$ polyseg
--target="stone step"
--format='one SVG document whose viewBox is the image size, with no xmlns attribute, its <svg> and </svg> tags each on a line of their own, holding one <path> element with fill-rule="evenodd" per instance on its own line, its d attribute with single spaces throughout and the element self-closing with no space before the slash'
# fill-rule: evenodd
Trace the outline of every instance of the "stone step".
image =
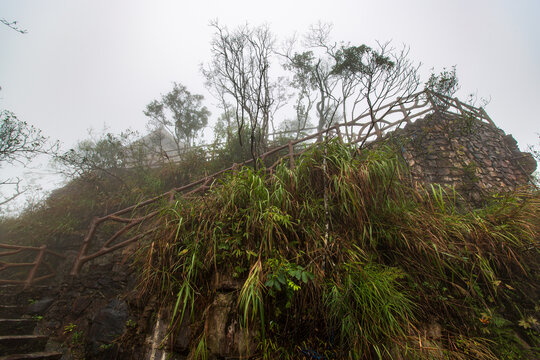
<svg viewBox="0 0 540 360">
<path fill-rule="evenodd" d="M 5 292 L 10 293 L 23 291 L 25 288 L 24 289 L 24 284 L 2 284 L 4 285 L 0 285 L 0 293 Z M 32 284 L 30 289 L 25 289 L 28 290 L 32 290 L 41 291 L 45 289 L 49 289 L 51 287 L 48 285 L 40 285 Z"/>
<path fill-rule="evenodd" d="M 37 335 L 9 335 L 7 336 L 0 336 L 0 356 L 4 356 L 14 354 L 25 354 L 44 351 L 48 338 L 47 336 Z"/>
<path fill-rule="evenodd" d="M 0 285 L 0 298 L 11 298 L 15 297 L 19 302 L 24 299 L 28 299 L 50 291 L 52 287 L 45 285 L 33 285 L 30 287 L 25 289 L 23 285 Z"/>
<path fill-rule="evenodd" d="M 21 317 L 26 311 L 26 307 L 21 305 L 0 305 L 0 318 L 3 319 L 16 319 Z"/>
<path fill-rule="evenodd" d="M 11 293 L 21 291 L 24 287 L 23 285 L 15 284 L 3 284 L 5 285 L 0 285 L 0 294 L 7 293 Z"/>
<path fill-rule="evenodd" d="M 28 306 L 28 305 L 36 302 L 45 297 L 47 297 L 51 290 L 50 286 L 32 286 L 31 288 L 25 289 L 23 287 L 16 285 L 5 285 L 0 287 L 0 304 L 5 305 L 9 305 Z"/>
<path fill-rule="evenodd" d="M 18 298 L 17 294 L 22 291 L 22 287 L 14 285 L 3 285 L 1 286 L 0 287 L 0 302 L 1 304 L 10 305 L 22 305 L 21 300 L 22 299 Z"/>
<path fill-rule="evenodd" d="M 31 318 L 24 318 L 19 319 L 0 319 L 0 335 L 27 335 L 32 334 L 36 325 L 37 321 Z"/>
<path fill-rule="evenodd" d="M 61 359 L 62 355 L 61 353 L 53 352 L 33 352 L 35 353 L 25 354 L 15 354 L 4 356 L 0 356 L 0 360 L 57 360 Z"/>
</svg>

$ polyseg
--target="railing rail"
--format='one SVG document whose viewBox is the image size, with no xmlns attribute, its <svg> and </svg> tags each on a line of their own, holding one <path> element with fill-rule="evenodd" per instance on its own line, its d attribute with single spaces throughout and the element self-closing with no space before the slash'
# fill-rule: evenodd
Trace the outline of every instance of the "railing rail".
<svg viewBox="0 0 540 360">
<path fill-rule="evenodd" d="M 348 122 L 333 125 L 322 131 L 314 133 L 297 140 L 292 140 L 285 144 L 272 149 L 261 155 L 259 159 L 262 163 L 271 156 L 286 151 L 287 153 L 265 169 L 271 173 L 282 159 L 288 159 L 290 168 L 295 166 L 295 159 L 307 149 L 296 150 L 297 145 L 304 144 L 310 145 L 315 142 L 319 141 L 325 136 L 335 136 L 348 143 L 364 145 L 381 138 L 386 134 L 398 128 L 405 123 L 410 124 L 416 119 L 434 112 L 464 116 L 471 116 L 493 125 L 492 121 L 482 108 L 477 108 L 450 97 L 424 90 L 404 98 L 399 98 L 376 109 L 373 119 L 368 111 Z M 239 164 L 234 164 L 228 168 L 207 176 L 185 186 L 174 188 L 163 194 L 105 216 L 95 218 L 92 222 L 88 232 L 83 241 L 71 273 L 73 275 L 79 274 L 84 263 L 128 245 L 137 241 L 146 235 L 153 232 L 157 228 L 151 228 L 112 245 L 116 240 L 144 222 L 156 216 L 159 210 L 149 210 L 146 215 L 131 217 L 123 217 L 123 215 L 130 214 L 135 210 L 142 210 L 159 201 L 167 200 L 172 201 L 177 193 L 186 196 L 204 192 L 209 189 L 212 183 L 222 175 L 241 166 L 252 164 L 253 158 Z M 95 237 L 99 227 L 103 224 L 113 222 L 126 224 L 108 239 L 104 243 L 97 251 L 89 254 L 88 251 Z"/>
<path fill-rule="evenodd" d="M 0 251 L 0 257 L 17 255 L 18 254 L 30 253 L 35 252 L 36 254 L 33 262 L 1 261 L 0 262 L 0 273 L 11 268 L 25 267 L 29 268 L 28 273 L 25 280 L 9 279 L 0 279 L 0 284 L 21 284 L 28 288 L 32 283 L 44 280 L 56 276 L 56 272 L 52 266 L 45 260 L 45 255 L 49 254 L 61 258 L 65 258 L 65 256 L 56 252 L 49 250 L 45 244 L 39 247 L 14 245 L 10 244 L 0 244 L 0 249 L 8 249 L 8 251 Z M 43 266 L 49 271 L 45 275 L 37 276 L 39 268 Z"/>
<path fill-rule="evenodd" d="M 470 116 L 492 125 L 495 125 L 484 110 L 464 103 L 455 98 L 448 97 L 426 90 L 424 90 L 404 98 L 400 98 L 381 106 L 372 112 L 366 111 L 350 121 L 333 125 L 322 131 L 311 134 L 300 139 L 294 140 L 265 152 L 257 160 L 264 164 L 265 160 L 274 155 L 278 155 L 279 159 L 265 169 L 271 173 L 281 161 L 288 160 L 290 168 L 294 168 L 296 158 L 308 148 L 325 137 L 337 137 L 346 143 L 357 144 L 362 147 L 369 143 L 377 140 L 404 124 L 410 124 L 415 120 L 434 112 L 462 116 Z M 144 229 L 142 224 L 160 214 L 151 206 L 161 201 L 172 202 L 176 194 L 188 196 L 204 192 L 210 188 L 214 181 L 226 173 L 241 166 L 252 164 L 254 160 L 250 159 L 244 162 L 236 164 L 186 185 L 172 189 L 160 195 L 104 216 L 93 219 L 81 245 L 71 271 L 71 275 L 77 276 L 86 262 L 107 254 L 136 242 L 145 236 L 157 230 L 157 228 Z M 30 249 L 38 252 L 35 262 L 20 265 L 6 264 L 10 266 L 26 266 L 30 268 L 28 276 L 24 283 L 29 284 L 45 277 L 35 278 L 37 269 L 42 262 L 44 253 L 50 251 L 43 247 Z M 89 252 L 98 232 L 106 224 L 124 224 L 115 233 L 109 236 L 97 250 Z M 22 251 L 21 247 L 14 247 L 12 253 Z M 305 144 L 304 149 L 297 149 L 300 144 Z M 141 231 L 130 232 L 137 229 Z"/>
</svg>

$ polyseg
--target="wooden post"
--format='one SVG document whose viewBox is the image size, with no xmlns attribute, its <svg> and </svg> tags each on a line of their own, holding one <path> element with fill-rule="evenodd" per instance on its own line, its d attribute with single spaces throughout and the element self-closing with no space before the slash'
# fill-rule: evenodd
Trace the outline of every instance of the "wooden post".
<svg viewBox="0 0 540 360">
<path fill-rule="evenodd" d="M 377 140 L 378 139 L 382 137 L 382 133 L 379 127 L 378 121 L 375 121 L 374 124 L 375 131 L 377 136 Z"/>
<path fill-rule="evenodd" d="M 292 144 L 292 140 L 288 142 L 288 148 L 289 152 L 288 157 L 289 155 L 290 168 L 291 170 L 294 169 L 295 165 L 294 156 L 294 149 Z"/>
<path fill-rule="evenodd" d="M 168 198 L 168 203 L 171 204 L 174 202 L 174 197 L 176 193 L 177 192 L 173 189 L 174 190 L 170 191 L 169 200 Z"/>
<path fill-rule="evenodd" d="M 336 126 L 336 131 L 338 136 L 338 140 L 339 139 L 342 144 L 343 142 L 343 138 L 340 128 L 340 126 Z"/>
<path fill-rule="evenodd" d="M 409 114 L 406 109 L 402 102 L 400 100 L 400 103 L 399 103 L 401 111 L 403 115 L 403 119 L 402 122 L 405 121 L 408 123 L 406 124 L 411 124 L 411 120 L 410 119 Z"/>
<path fill-rule="evenodd" d="M 42 245 L 37 256 L 33 266 L 31 270 L 30 270 L 27 278 L 25 284 L 24 288 L 27 288 L 32 282 L 36 274 L 37 270 L 41 263 L 43 259 L 44 254 L 46 250 L 46 245 Z"/>
<path fill-rule="evenodd" d="M 438 105 L 435 102 L 432 97 L 432 95 L 430 91 L 429 90 L 425 90 L 425 92 L 429 102 L 430 103 L 433 110 L 436 114 L 440 114 L 440 110 Z"/>
<path fill-rule="evenodd" d="M 461 115 L 466 115 L 464 110 L 461 105 L 461 103 L 457 97 L 453 99 L 455 102 L 456 103 L 456 107 L 459 111 Z"/>
<path fill-rule="evenodd" d="M 104 218 L 94 218 L 91 224 L 90 229 L 86 236 L 80 249 L 76 259 L 70 275 L 75 276 L 79 275 L 79 273 L 83 264 L 83 259 L 92 240 L 97 229 L 97 226 L 102 222 Z"/>
<path fill-rule="evenodd" d="M 496 126 L 495 124 L 487 113 L 483 107 L 480 108 L 480 109 L 482 113 L 485 117 L 485 118 L 491 125 Z"/>
</svg>

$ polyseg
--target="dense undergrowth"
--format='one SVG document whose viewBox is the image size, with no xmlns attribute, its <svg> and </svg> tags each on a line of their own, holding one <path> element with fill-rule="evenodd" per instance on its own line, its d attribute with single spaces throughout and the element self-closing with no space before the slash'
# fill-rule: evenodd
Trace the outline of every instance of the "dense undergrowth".
<svg viewBox="0 0 540 360">
<path fill-rule="evenodd" d="M 435 185 L 426 187 L 411 183 L 404 164 L 391 147 L 381 146 L 374 150 L 360 152 L 335 141 L 301 155 L 293 169 L 282 163 L 271 175 L 248 167 L 229 174 L 202 197 L 182 198 L 164 207 L 158 220 L 161 231 L 146 242 L 138 255 L 141 272 L 141 295 L 160 294 L 162 303 L 173 308 L 173 326 L 178 327 L 186 319 L 196 323 L 207 308 L 214 292 L 212 282 L 216 273 L 226 274 L 241 283 L 237 296 L 239 322 L 257 338 L 259 357 L 267 359 L 284 358 L 369 359 L 373 358 L 442 359 L 528 359 L 538 355 L 540 342 L 538 321 L 538 245 L 540 201 L 538 194 L 527 190 L 488 197 L 481 208 L 471 208 L 453 190 Z M 193 346 L 199 359 L 205 357 L 206 338 L 203 327 L 199 327 Z"/>
</svg>

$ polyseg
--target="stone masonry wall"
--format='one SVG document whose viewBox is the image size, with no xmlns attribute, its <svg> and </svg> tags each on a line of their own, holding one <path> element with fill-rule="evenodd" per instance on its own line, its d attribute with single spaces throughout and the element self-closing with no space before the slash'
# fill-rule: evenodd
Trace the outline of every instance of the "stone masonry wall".
<svg viewBox="0 0 540 360">
<path fill-rule="evenodd" d="M 401 148 L 403 156 L 409 167 L 414 180 L 425 183 L 436 183 L 453 186 L 470 200 L 479 201 L 482 194 L 489 192 L 502 192 L 515 189 L 530 182 L 530 175 L 536 170 L 536 162 L 531 154 L 520 151 L 514 138 L 495 126 L 470 117 L 460 117 L 453 115 L 437 113 L 418 120 L 393 133 L 392 138 L 397 139 L 398 144 Z"/>
</svg>

